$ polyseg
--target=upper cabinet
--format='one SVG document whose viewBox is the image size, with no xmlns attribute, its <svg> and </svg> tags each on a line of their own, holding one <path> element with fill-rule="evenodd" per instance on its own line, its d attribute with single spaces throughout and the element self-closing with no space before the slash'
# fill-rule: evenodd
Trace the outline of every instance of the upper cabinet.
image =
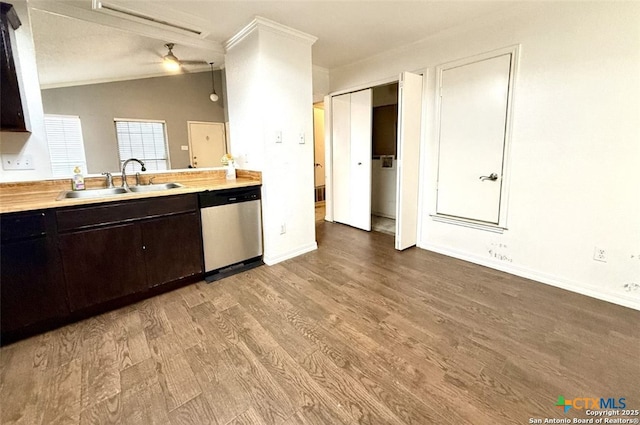
<svg viewBox="0 0 640 425">
<path fill-rule="evenodd" d="M 4 131 L 25 132 L 29 131 L 24 114 L 18 78 L 15 65 L 11 40 L 11 32 L 17 29 L 21 23 L 12 5 L 4 2 L 0 2 L 1 22 L 0 26 L 1 58 L 1 76 L 0 87 L 2 103 L 2 107 L 0 110 L 0 130 Z"/>
</svg>

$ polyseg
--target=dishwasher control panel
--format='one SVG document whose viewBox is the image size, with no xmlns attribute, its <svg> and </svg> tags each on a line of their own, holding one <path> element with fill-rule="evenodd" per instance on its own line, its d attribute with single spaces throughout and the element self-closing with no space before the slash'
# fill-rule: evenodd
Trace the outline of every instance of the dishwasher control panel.
<svg viewBox="0 0 640 425">
<path fill-rule="evenodd" d="M 199 195 L 199 200 L 200 208 L 207 208 L 215 206 L 226 205 L 235 203 L 252 201 L 261 199 L 261 193 L 260 186 L 250 186 L 252 187 L 236 188 L 202 192 Z"/>
</svg>

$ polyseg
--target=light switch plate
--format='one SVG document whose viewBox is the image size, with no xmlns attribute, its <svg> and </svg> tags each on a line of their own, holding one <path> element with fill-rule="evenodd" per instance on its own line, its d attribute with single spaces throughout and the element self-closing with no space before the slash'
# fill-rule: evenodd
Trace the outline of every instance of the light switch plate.
<svg viewBox="0 0 640 425">
<path fill-rule="evenodd" d="M 184 151 L 188 151 L 189 149 L 188 145 L 181 145 L 181 150 Z"/>
<path fill-rule="evenodd" d="M 299 144 L 305 144 L 305 133 L 303 132 L 302 131 L 299 135 Z"/>
<path fill-rule="evenodd" d="M 282 143 L 282 132 L 280 131 L 276 131 L 275 134 L 275 143 Z"/>
</svg>

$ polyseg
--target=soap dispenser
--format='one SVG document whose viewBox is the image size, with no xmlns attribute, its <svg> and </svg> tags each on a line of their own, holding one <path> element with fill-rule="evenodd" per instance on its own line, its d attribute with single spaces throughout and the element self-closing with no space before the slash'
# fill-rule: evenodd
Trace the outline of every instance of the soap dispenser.
<svg viewBox="0 0 640 425">
<path fill-rule="evenodd" d="M 74 174 L 72 180 L 72 190 L 77 191 L 81 190 L 85 190 L 85 184 L 83 175 L 79 166 L 74 167 Z"/>
</svg>

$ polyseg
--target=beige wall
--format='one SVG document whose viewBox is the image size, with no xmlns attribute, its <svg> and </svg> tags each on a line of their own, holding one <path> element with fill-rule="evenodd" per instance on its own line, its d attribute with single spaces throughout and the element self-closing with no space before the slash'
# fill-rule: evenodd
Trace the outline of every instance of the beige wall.
<svg viewBox="0 0 640 425">
<path fill-rule="evenodd" d="M 114 122 L 114 118 L 165 120 L 168 139 L 171 168 L 186 168 L 189 164 L 189 152 L 181 150 L 181 145 L 188 145 L 187 121 L 225 122 L 225 100 L 222 90 L 222 77 L 220 71 L 215 71 L 216 92 L 221 96 L 217 103 L 210 102 L 209 95 L 211 91 L 211 72 L 193 73 L 108 83 L 49 89 L 42 91 L 44 114 L 78 115 L 81 119 L 88 171 L 92 174 L 107 171 L 117 171 L 119 167 Z"/>
</svg>

